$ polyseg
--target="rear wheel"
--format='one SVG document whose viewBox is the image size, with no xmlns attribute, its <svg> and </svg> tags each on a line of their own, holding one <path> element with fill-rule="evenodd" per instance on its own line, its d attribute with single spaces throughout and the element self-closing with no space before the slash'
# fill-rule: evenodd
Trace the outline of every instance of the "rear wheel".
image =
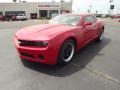
<svg viewBox="0 0 120 90">
<path fill-rule="evenodd" d="M 75 51 L 75 44 L 74 40 L 70 39 L 70 40 L 65 41 L 60 50 L 58 60 L 58 64 L 63 65 L 70 63 L 74 55 Z"/>
</svg>

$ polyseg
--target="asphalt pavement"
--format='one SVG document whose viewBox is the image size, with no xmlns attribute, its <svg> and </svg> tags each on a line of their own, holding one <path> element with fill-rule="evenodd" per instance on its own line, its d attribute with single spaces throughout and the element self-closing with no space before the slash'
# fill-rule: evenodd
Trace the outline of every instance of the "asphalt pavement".
<svg viewBox="0 0 120 90">
<path fill-rule="evenodd" d="M 48 21 L 44 20 L 30 20 L 26 21 L 6 22 L 0 22 L 0 74 L 0 90 L 120 90 L 120 23 L 116 20 L 106 19 L 102 19 L 104 20 L 106 25 L 105 28 L 105 32 L 103 41 L 101 43 L 93 42 L 88 45 L 84 48 L 77 52 L 73 60 L 70 64 L 63 67 L 51 66 L 41 64 L 33 62 L 25 61 L 21 60 L 17 55 L 17 53 L 14 44 L 14 35 L 16 31 L 20 28 L 31 25 L 45 23 Z"/>
</svg>

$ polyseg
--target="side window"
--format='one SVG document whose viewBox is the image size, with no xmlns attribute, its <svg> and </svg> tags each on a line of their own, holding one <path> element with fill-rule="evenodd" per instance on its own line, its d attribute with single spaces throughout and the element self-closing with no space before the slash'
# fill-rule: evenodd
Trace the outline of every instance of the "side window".
<svg viewBox="0 0 120 90">
<path fill-rule="evenodd" d="M 95 23 L 96 21 L 96 17 L 92 16 L 86 16 L 86 19 L 85 17 L 84 22 L 88 21 L 92 23 Z"/>
<path fill-rule="evenodd" d="M 91 16 L 93 18 L 93 22 L 94 24 L 97 20 L 95 16 Z"/>
</svg>

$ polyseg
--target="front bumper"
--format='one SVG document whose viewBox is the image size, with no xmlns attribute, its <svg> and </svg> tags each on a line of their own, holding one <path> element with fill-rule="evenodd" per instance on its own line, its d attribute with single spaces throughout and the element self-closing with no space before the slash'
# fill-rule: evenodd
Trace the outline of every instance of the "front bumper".
<svg viewBox="0 0 120 90">
<path fill-rule="evenodd" d="M 54 46 L 50 46 L 49 44 L 49 46 L 45 48 L 32 47 L 20 46 L 15 40 L 15 44 L 19 55 L 21 59 L 26 60 L 28 60 L 41 63 L 54 65 L 55 64 L 57 63 L 57 58 L 58 52 L 55 48 Z M 54 45 L 53 41 L 51 45 Z"/>
</svg>

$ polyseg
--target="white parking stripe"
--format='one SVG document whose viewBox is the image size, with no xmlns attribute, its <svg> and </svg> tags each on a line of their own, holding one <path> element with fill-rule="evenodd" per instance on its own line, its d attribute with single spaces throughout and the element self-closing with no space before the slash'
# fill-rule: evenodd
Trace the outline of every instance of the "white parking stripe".
<svg viewBox="0 0 120 90">
<path fill-rule="evenodd" d="M 91 68 L 86 66 L 84 69 L 90 72 L 100 76 L 109 80 L 118 84 L 120 84 L 120 80 L 117 80 L 117 79 L 105 74 L 105 73 L 100 72 L 94 69 L 94 70 Z M 83 68 L 83 66 L 75 64 L 76 63 L 72 63 L 73 66 L 74 64 L 74 66 Z"/>
</svg>

